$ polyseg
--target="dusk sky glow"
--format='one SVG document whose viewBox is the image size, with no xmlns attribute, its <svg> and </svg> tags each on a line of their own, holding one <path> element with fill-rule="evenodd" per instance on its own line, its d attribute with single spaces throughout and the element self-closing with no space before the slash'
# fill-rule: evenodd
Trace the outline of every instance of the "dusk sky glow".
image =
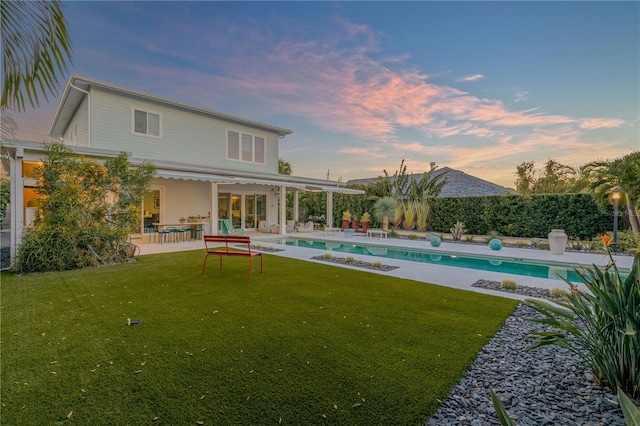
<svg viewBox="0 0 640 426">
<path fill-rule="evenodd" d="M 280 143 L 280 157 L 291 164 L 294 175 L 319 178 L 350 180 L 381 175 L 384 168 L 393 174 L 404 158 L 410 172 L 424 172 L 432 161 L 508 187 L 514 187 L 516 165 L 533 160 L 539 168 L 550 158 L 575 167 L 596 159 L 612 159 L 640 149 L 640 2 L 335 2 L 62 2 L 73 46 L 73 61 L 68 71 L 148 93 L 293 130 Z M 37 109 L 13 114 L 19 139 L 44 141 L 59 98 L 54 95 Z M 62 76 L 61 89 L 68 75 Z"/>
</svg>

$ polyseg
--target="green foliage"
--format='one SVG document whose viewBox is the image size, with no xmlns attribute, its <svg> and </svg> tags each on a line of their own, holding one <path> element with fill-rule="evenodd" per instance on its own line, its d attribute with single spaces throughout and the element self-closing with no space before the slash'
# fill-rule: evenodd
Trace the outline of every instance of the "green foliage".
<svg viewBox="0 0 640 426">
<path fill-rule="evenodd" d="M 382 268 L 383 265 L 381 261 L 375 261 L 372 263 L 372 267 L 377 268 Z"/>
<path fill-rule="evenodd" d="M 530 243 L 529 243 L 525 241 L 518 241 L 516 244 L 517 247 L 520 248 L 525 248 L 530 246 Z"/>
<path fill-rule="evenodd" d="M 292 173 L 292 168 L 290 163 L 279 158 L 278 163 L 279 174 L 287 175 L 291 175 Z"/>
<path fill-rule="evenodd" d="M 504 406 L 504 405 L 493 389 L 490 389 L 490 393 L 493 405 L 499 420 L 502 426 L 516 426 L 516 424 L 507 411 Z"/>
<path fill-rule="evenodd" d="M 375 218 L 382 223 L 383 230 L 388 230 L 388 224 L 389 218 L 395 214 L 396 206 L 396 202 L 393 198 L 389 197 L 385 197 L 376 201 L 373 209 Z"/>
<path fill-rule="evenodd" d="M 501 282 L 501 288 L 507 290 L 515 290 L 519 287 L 518 286 L 515 280 L 506 279 Z"/>
<path fill-rule="evenodd" d="M 419 238 L 417 234 L 409 234 L 408 237 L 409 240 L 418 240 L 418 238 Z"/>
<path fill-rule="evenodd" d="M 348 256 L 345 258 L 345 262 L 348 263 L 353 263 L 355 262 L 355 258 L 352 256 Z"/>
<path fill-rule="evenodd" d="M 46 99 L 48 94 L 55 92 L 58 81 L 57 74 L 66 72 L 66 61 L 71 60 L 71 45 L 60 1 L 40 1 L 36 2 L 4 1 L 0 3 L 0 14 L 2 23 L 3 73 L 2 95 L 0 105 L 1 110 L 12 109 L 24 111 L 26 101 L 33 107 L 39 106 L 39 93 Z"/>
<path fill-rule="evenodd" d="M 0 225 L 3 223 L 6 216 L 7 207 L 9 203 L 10 199 L 10 181 L 3 179 L 0 182 Z"/>
<path fill-rule="evenodd" d="M 550 250 L 550 246 L 548 242 L 539 242 L 536 244 L 536 248 L 542 250 Z"/>
<path fill-rule="evenodd" d="M 34 227 L 26 232 L 16 257 L 16 270 L 21 273 L 63 270 L 127 261 L 128 235 L 140 227 L 140 206 L 142 198 L 149 188 L 155 169 L 149 165 L 131 166 L 125 154 L 106 160 L 103 165 L 78 157 L 62 144 L 45 145 L 47 156 L 41 167 L 37 168 L 35 176 L 39 184 L 36 191 L 41 202 L 40 219 L 36 220 Z"/>
<path fill-rule="evenodd" d="M 565 302 L 556 302 L 562 309 L 540 300 L 526 300 L 527 305 L 544 315 L 545 319 L 531 319 L 533 321 L 549 325 L 560 331 L 535 332 L 538 341 L 528 349 L 554 344 L 569 348 L 586 362 L 596 380 L 610 387 L 615 392 L 619 388 L 636 399 L 640 398 L 640 253 L 636 254 L 633 266 L 628 277 L 623 281 L 608 246 L 610 241 L 606 240 L 606 244 L 610 262 L 605 268 L 594 266 L 583 271 L 575 270 L 588 291 L 581 291 L 578 286 L 565 279 L 571 290 Z M 574 335 L 577 345 L 567 338 L 567 334 Z"/>
<path fill-rule="evenodd" d="M 564 298 L 568 296 L 568 292 L 564 289 L 560 288 L 553 288 L 549 291 L 550 293 L 550 295 L 556 297 L 560 298 Z"/>
<path fill-rule="evenodd" d="M 457 241 L 461 240 L 463 235 L 465 231 L 463 222 L 457 221 L 456 222 L 452 228 L 450 228 L 450 232 L 452 236 L 453 241 Z"/>
<path fill-rule="evenodd" d="M 619 388 L 617 394 L 622 411 L 628 426 L 640 426 L 640 410 L 626 394 Z"/>
<path fill-rule="evenodd" d="M 393 230 L 389 230 L 387 235 L 391 238 L 395 238 L 399 236 L 399 233 L 395 230 L 391 229 Z"/>
<path fill-rule="evenodd" d="M 430 225 L 433 230 L 445 232 L 449 229 L 453 220 L 459 220 L 465 224 L 467 234 L 485 235 L 492 229 L 503 235 L 545 238 L 551 229 L 558 228 L 564 229 L 567 234 L 583 239 L 587 239 L 611 229 L 613 224 L 611 205 L 601 210 L 590 194 L 558 194 L 556 195 L 536 195 L 528 196 L 512 195 L 477 197 L 458 197 L 436 198 L 431 201 Z"/>
<path fill-rule="evenodd" d="M 416 217 L 416 226 L 419 231 L 426 231 L 428 226 L 428 219 L 430 211 L 430 206 L 425 198 L 424 199 L 416 201 L 416 210 L 417 208 Z"/>
</svg>

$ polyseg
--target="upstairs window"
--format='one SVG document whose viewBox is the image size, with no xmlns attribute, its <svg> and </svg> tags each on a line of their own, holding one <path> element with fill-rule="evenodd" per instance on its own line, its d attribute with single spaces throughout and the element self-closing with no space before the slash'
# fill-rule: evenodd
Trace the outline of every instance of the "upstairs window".
<svg viewBox="0 0 640 426">
<path fill-rule="evenodd" d="M 227 133 L 227 158 L 231 160 L 264 164 L 265 162 L 265 138 L 263 137 L 229 130 Z"/>
<path fill-rule="evenodd" d="M 142 134 L 151 136 L 160 137 L 160 115 L 155 113 L 134 109 L 134 133 L 138 134 Z"/>
</svg>

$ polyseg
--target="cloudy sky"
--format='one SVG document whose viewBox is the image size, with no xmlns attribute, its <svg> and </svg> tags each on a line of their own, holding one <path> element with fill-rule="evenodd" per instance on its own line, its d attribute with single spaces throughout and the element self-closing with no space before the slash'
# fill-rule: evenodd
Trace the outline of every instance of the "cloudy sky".
<svg viewBox="0 0 640 426">
<path fill-rule="evenodd" d="M 617 157 L 640 149 L 640 3 L 636 2 L 96 2 L 63 2 L 63 7 L 73 45 L 73 61 L 68 71 L 175 100 L 291 129 L 294 133 L 280 141 L 280 157 L 291 164 L 295 175 L 346 180 L 381 175 L 385 169 L 393 173 L 404 158 L 410 172 L 423 172 L 432 161 L 512 188 L 517 164 L 532 160 L 540 167 L 550 158 L 575 167 L 592 160 Z M 12 116 L 18 127 L 17 138 L 44 141 L 57 103 L 55 97 L 37 109 Z"/>
</svg>

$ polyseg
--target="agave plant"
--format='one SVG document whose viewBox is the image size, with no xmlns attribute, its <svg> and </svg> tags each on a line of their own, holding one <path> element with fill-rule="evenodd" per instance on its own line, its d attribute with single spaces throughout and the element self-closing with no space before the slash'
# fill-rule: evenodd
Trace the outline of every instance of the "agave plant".
<svg viewBox="0 0 640 426">
<path fill-rule="evenodd" d="M 397 202 L 395 206 L 394 213 L 391 219 L 392 224 L 394 225 L 394 229 L 398 229 L 401 223 L 402 223 L 402 219 L 404 214 L 404 204 L 401 202 Z"/>
<path fill-rule="evenodd" d="M 602 240 L 610 260 L 609 264 L 603 268 L 595 266 L 575 271 L 589 291 L 582 291 L 573 283 L 564 279 L 571 289 L 564 302 L 557 302 L 561 309 L 540 300 L 527 300 L 526 304 L 538 312 L 546 318 L 530 320 L 552 326 L 561 331 L 534 332 L 538 340 L 528 350 L 551 344 L 555 344 L 566 347 L 578 355 L 586 362 L 597 381 L 608 386 L 615 392 L 620 389 L 636 400 L 640 398 L 640 252 L 636 253 L 632 269 L 626 279 L 622 279 L 610 249 L 612 239 L 603 234 Z M 573 335 L 575 340 L 568 340 L 567 334 Z"/>
<path fill-rule="evenodd" d="M 452 239 L 455 241 L 460 241 L 465 231 L 463 222 L 457 221 L 451 229 L 450 227 L 451 236 L 452 234 Z"/>
<path fill-rule="evenodd" d="M 416 210 L 417 200 L 408 200 L 402 204 L 404 213 L 404 218 L 403 225 L 405 230 L 411 230 L 415 228 L 416 224 L 415 220 L 416 216 Z"/>
<path fill-rule="evenodd" d="M 426 231 L 428 224 L 428 218 L 430 210 L 430 206 L 427 201 L 423 199 L 417 204 L 416 219 L 416 226 L 419 231 Z"/>
</svg>

